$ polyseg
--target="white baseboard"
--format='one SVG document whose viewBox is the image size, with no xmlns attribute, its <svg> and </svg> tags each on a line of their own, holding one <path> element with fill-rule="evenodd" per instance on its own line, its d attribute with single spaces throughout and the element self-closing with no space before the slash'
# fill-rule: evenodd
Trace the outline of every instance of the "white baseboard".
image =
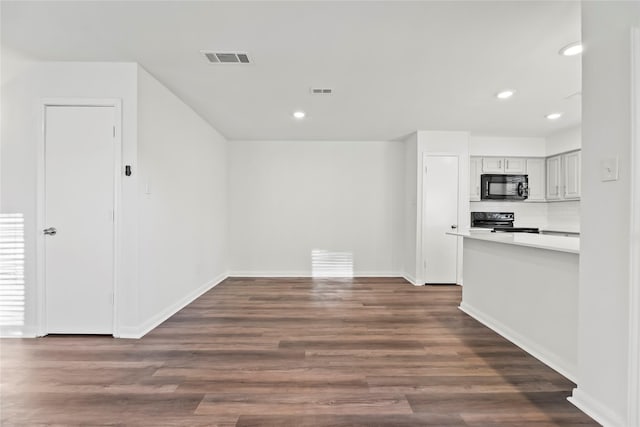
<svg viewBox="0 0 640 427">
<path fill-rule="evenodd" d="M 37 334 L 35 328 L 15 326 L 0 326 L 0 338 L 36 338 Z"/>
<path fill-rule="evenodd" d="M 407 274 L 402 275 L 402 277 L 410 283 L 415 286 L 422 286 L 425 284 L 418 283 L 416 279 L 413 277 Z"/>
<path fill-rule="evenodd" d="M 478 310 L 463 301 L 459 307 L 459 309 L 494 331 L 559 373 L 575 383 L 577 383 L 577 366 L 571 366 L 570 363 L 559 359 L 557 356 L 550 353 L 525 337 L 488 315 Z"/>
<path fill-rule="evenodd" d="M 313 276 L 311 271 L 233 271 L 228 274 L 229 277 L 274 278 L 312 278 Z M 403 277 L 402 273 L 384 271 L 380 272 L 362 271 L 355 271 L 351 277 L 357 278 L 376 277 Z M 335 278 L 347 278 L 351 276 L 343 276 Z M 332 278 L 322 276 L 321 278 Z"/>
<path fill-rule="evenodd" d="M 376 271 L 361 271 L 359 272 L 354 272 L 354 277 L 359 278 L 373 278 L 377 277 L 388 278 L 400 278 L 404 276 L 398 272 Z"/>
<path fill-rule="evenodd" d="M 625 426 L 625 422 L 607 408 L 600 404 L 597 400 L 578 388 L 574 388 L 573 391 L 572 396 L 566 399 L 583 412 L 605 427 L 621 427 Z"/>
<path fill-rule="evenodd" d="M 232 271 L 229 273 L 229 277 L 243 277 L 258 278 L 262 277 L 267 278 L 294 278 L 298 277 L 302 278 L 311 277 L 311 273 L 307 271 Z"/>
<path fill-rule="evenodd" d="M 205 293 L 220 283 L 228 277 L 228 274 L 222 274 L 211 281 L 204 284 L 184 297 L 148 319 L 142 324 L 136 327 L 120 327 L 116 336 L 118 338 L 122 338 L 137 339 L 141 338 L 186 306 Z"/>
</svg>

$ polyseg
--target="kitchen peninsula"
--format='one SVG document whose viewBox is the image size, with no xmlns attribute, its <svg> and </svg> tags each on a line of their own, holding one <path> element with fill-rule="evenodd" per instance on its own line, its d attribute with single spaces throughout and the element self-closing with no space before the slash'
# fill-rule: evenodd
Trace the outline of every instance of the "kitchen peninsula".
<svg viewBox="0 0 640 427">
<path fill-rule="evenodd" d="M 577 363 L 578 286 L 579 238 L 553 235 L 531 234 L 497 233 L 486 231 L 473 231 L 465 233 L 447 233 L 464 237 L 463 274 L 463 294 L 460 309 L 539 359 L 571 380 L 576 381 Z"/>
</svg>

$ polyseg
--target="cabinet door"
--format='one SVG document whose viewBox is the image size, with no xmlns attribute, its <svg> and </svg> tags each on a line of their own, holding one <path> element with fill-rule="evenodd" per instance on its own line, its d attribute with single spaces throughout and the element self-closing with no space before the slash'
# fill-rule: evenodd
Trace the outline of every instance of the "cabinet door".
<svg viewBox="0 0 640 427">
<path fill-rule="evenodd" d="M 504 158 L 504 172 L 507 174 L 524 174 L 526 170 L 526 159 L 520 158 Z"/>
<path fill-rule="evenodd" d="M 469 189 L 470 193 L 470 201 L 480 201 L 481 199 L 480 191 L 482 167 L 482 158 L 472 157 L 470 160 L 470 185 Z"/>
<path fill-rule="evenodd" d="M 500 173 L 498 174 L 504 173 L 504 158 L 499 158 L 483 157 L 482 160 L 482 172 L 485 173 Z"/>
<path fill-rule="evenodd" d="M 540 158 L 538 159 L 526 159 L 526 168 L 529 184 L 529 196 L 528 200 L 533 201 L 545 201 L 545 158 Z"/>
<path fill-rule="evenodd" d="M 565 199 L 580 199 L 580 179 L 581 159 L 581 155 L 580 151 L 573 152 L 563 155 L 563 183 L 562 187 L 563 189 L 562 194 Z"/>
<path fill-rule="evenodd" d="M 561 197 L 560 189 L 561 167 L 561 156 L 555 156 L 546 159 L 546 198 L 549 200 L 559 200 Z"/>
</svg>

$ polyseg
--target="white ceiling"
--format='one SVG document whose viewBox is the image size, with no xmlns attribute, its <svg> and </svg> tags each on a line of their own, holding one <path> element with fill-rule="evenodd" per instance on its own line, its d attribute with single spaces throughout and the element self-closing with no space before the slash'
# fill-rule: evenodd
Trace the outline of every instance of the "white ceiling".
<svg viewBox="0 0 640 427">
<path fill-rule="evenodd" d="M 208 1 L 126 1 L 16 2 L 2 1 L 2 46 L 41 60 L 108 61 L 134 61 L 139 63 L 230 139 L 392 140 L 417 130 L 467 130 L 479 135 L 504 136 L 543 136 L 580 123 L 580 96 L 567 97 L 581 90 L 580 57 L 560 57 L 558 49 L 580 39 L 580 6 L 579 1 L 443 2 L 359 1 L 222 2 Z M 201 50 L 248 52 L 252 65 L 209 65 L 200 54 Z M 517 89 L 516 97 L 507 101 L 496 101 L 494 94 L 505 87 Z M 308 91 L 311 86 L 333 87 L 334 95 L 313 97 Z M 565 112 L 561 119 L 552 123 L 543 116 L 554 111 Z M 307 112 L 307 119 L 298 122 L 290 114 L 299 108 Z"/>
</svg>

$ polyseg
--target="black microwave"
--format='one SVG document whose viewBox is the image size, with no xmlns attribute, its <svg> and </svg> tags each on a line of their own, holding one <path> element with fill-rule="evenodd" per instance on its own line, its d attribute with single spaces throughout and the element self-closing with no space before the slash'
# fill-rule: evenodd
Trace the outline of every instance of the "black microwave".
<svg viewBox="0 0 640 427">
<path fill-rule="evenodd" d="M 481 200 L 526 200 L 529 194 L 528 183 L 528 175 L 515 175 L 493 174 L 483 174 L 481 177 Z"/>
</svg>

